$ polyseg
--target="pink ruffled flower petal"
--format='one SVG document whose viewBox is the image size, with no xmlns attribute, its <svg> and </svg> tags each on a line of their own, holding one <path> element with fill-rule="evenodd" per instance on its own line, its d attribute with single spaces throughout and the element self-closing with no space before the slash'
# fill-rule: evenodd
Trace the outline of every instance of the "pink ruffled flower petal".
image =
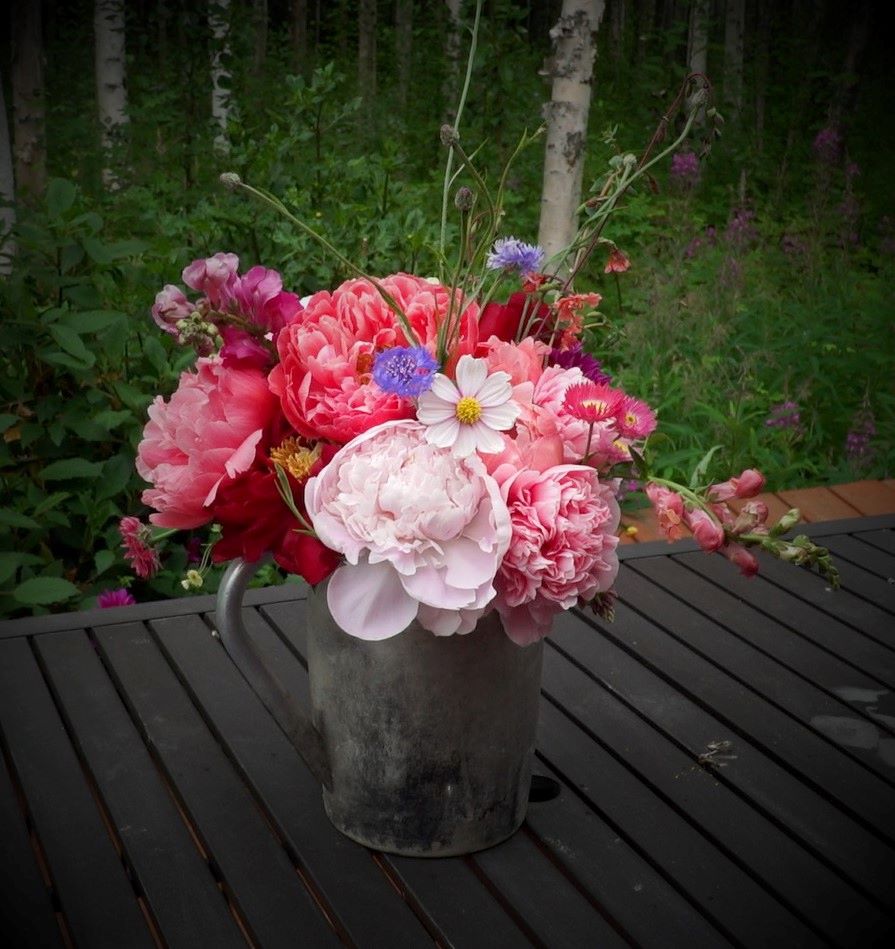
<svg viewBox="0 0 895 949">
<path fill-rule="evenodd" d="M 327 600 L 330 611 L 337 624 L 346 632 L 358 638 L 370 641 L 384 640 L 400 633 L 416 618 L 419 603 L 405 591 L 399 576 L 388 563 L 360 563 L 354 566 L 340 566 L 328 581 Z"/>
</svg>

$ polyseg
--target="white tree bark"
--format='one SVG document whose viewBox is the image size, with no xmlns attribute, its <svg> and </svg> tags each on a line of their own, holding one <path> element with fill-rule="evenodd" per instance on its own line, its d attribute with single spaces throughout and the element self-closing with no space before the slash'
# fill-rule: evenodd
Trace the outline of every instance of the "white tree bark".
<svg viewBox="0 0 895 949">
<path fill-rule="evenodd" d="M 708 23 L 710 0 L 692 0 L 689 23 L 687 57 L 688 73 L 705 75 L 707 70 L 708 36 Z M 705 109 L 703 105 L 696 116 L 695 125 L 705 125 Z"/>
<path fill-rule="evenodd" d="M 230 0 L 209 0 L 208 9 L 208 22 L 211 35 L 211 45 L 210 49 L 212 89 L 211 94 L 211 107 L 212 119 L 218 130 L 214 140 L 214 149 L 221 154 L 228 154 L 230 145 L 228 131 L 231 108 L 229 56 Z"/>
<path fill-rule="evenodd" d="M 736 118 L 742 108 L 745 14 L 745 0 L 727 0 L 726 5 L 724 50 L 724 100 L 727 107 L 727 116 L 732 119 Z"/>
<path fill-rule="evenodd" d="M 445 104 L 444 123 L 453 125 L 456 118 L 456 108 L 460 95 L 460 88 L 461 12 L 462 0 L 446 0 L 447 16 L 447 25 L 444 38 L 444 49 L 446 68 L 442 93 Z"/>
<path fill-rule="evenodd" d="M 11 273 L 13 259 L 16 253 L 16 243 L 10 235 L 16 221 L 15 198 L 15 186 L 10 138 L 3 84 L 0 81 L 0 276 L 5 276 Z"/>
<path fill-rule="evenodd" d="M 582 178 L 593 72 L 596 49 L 595 37 L 605 8 L 605 0 L 564 0 L 560 19 L 550 32 L 554 45 L 554 52 L 544 72 L 552 79 L 552 98 L 544 107 L 547 131 L 538 243 L 545 249 L 548 259 L 569 247 L 577 231 L 577 210 L 581 200 Z"/>
<path fill-rule="evenodd" d="M 44 193 L 46 182 L 46 171 L 44 57 L 42 36 L 41 5 L 30 0 L 16 0 L 13 4 L 12 55 L 13 143 L 17 197 L 37 197 Z"/>
<path fill-rule="evenodd" d="M 122 142 L 124 130 L 128 122 L 127 95 L 125 80 L 125 19 L 124 0 L 95 0 L 94 10 L 95 62 L 95 76 L 104 163 L 102 174 L 103 182 L 107 189 L 116 190 L 121 184 L 115 166 L 115 150 Z"/>
</svg>

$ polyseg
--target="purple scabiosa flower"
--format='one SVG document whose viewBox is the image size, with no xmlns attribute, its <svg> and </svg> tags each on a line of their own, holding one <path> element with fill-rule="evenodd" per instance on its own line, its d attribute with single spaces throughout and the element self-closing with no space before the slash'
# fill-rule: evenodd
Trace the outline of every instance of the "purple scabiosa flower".
<svg viewBox="0 0 895 949">
<path fill-rule="evenodd" d="M 565 369 L 578 367 L 586 378 L 598 384 L 607 385 L 611 383 L 611 376 L 604 371 L 599 361 L 588 353 L 584 351 L 581 342 L 577 341 L 574 345 L 565 350 L 553 349 L 549 355 L 549 365 L 557 365 Z"/>
<path fill-rule="evenodd" d="M 133 596 L 126 588 L 118 588 L 118 589 L 102 591 L 97 598 L 97 606 L 101 608 L 110 608 L 120 606 L 136 605 L 137 601 Z"/>
<path fill-rule="evenodd" d="M 526 274 L 538 271 L 544 262 L 544 252 L 542 248 L 536 245 L 527 244 L 513 237 L 507 237 L 496 240 L 486 262 L 488 268 L 496 270 L 516 270 L 522 274 Z"/>
<path fill-rule="evenodd" d="M 376 354 L 372 373 L 373 379 L 381 389 L 406 397 L 416 397 L 431 388 L 435 372 L 439 369 L 438 363 L 424 347 L 395 347 Z"/>
</svg>

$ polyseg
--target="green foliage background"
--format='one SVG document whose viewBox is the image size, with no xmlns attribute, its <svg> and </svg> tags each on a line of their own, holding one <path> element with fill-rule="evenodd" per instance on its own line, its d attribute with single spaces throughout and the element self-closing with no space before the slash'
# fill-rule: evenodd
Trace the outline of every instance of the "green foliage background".
<svg viewBox="0 0 895 949">
<path fill-rule="evenodd" d="M 41 199 L 19 205 L 15 269 L 0 285 L 4 343 L 0 357 L 0 615 L 89 605 L 98 591 L 130 584 L 138 598 L 178 595 L 188 555 L 182 543 L 168 543 L 164 571 L 150 582 L 135 581 L 120 555 L 117 519 L 143 512 L 133 460 L 149 401 L 172 391 L 191 358 L 156 329 L 148 313 L 156 292 L 192 260 L 222 250 L 239 253 L 243 270 L 258 262 L 281 270 L 286 287 L 302 296 L 349 276 L 273 212 L 223 190 L 216 179 L 226 169 L 283 197 L 295 212 L 371 273 L 433 272 L 444 154 L 437 133 L 451 102 L 442 4 L 415 4 L 410 94 L 401 106 L 390 5 L 380 4 L 377 98 L 365 106 L 357 89 L 353 3 L 324 4 L 311 24 L 313 55 L 302 71 L 293 64 L 287 29 L 288 4 L 271 2 L 267 60 L 254 70 L 248 4 L 234 3 L 231 61 L 237 116 L 226 161 L 213 153 L 205 4 L 128 6 L 129 131 L 116 158 L 123 187 L 103 191 L 92 61 L 92 3 L 55 4 L 47 24 L 48 160 L 53 178 Z M 603 258 L 591 260 L 576 289 L 601 291 L 611 329 L 591 339 L 592 347 L 625 387 L 653 403 L 671 443 L 663 455 L 667 472 L 684 472 L 715 444 L 710 475 L 721 478 L 750 465 L 766 471 L 771 488 L 892 476 L 895 412 L 892 278 L 893 260 L 892 130 L 885 95 L 891 79 L 881 31 L 872 31 L 857 84 L 840 70 L 844 54 L 839 8 L 826 2 L 811 43 L 792 30 L 790 4 L 773 5 L 769 52 L 775 68 L 762 76 L 759 56 L 747 55 L 744 109 L 701 163 L 700 181 L 693 189 L 676 184 L 667 167 L 628 199 L 606 233 L 632 258 L 632 270 L 619 277 L 603 274 Z M 558 5 L 495 0 L 487 5 L 462 136 L 468 149 L 481 146 L 479 165 L 497 172 L 525 129 L 537 127 L 549 87 L 540 75 Z M 611 45 L 607 25 L 601 29 L 585 181 L 597 183 L 613 153 L 642 150 L 684 77 L 685 20 L 643 25 L 631 18 L 620 44 Z M 537 235 L 542 149 L 538 144 L 522 154 L 512 170 L 505 231 L 532 242 Z M 834 164 L 820 162 L 810 146 L 845 83 L 852 91 L 841 130 L 846 148 Z M 849 456 L 845 440 L 864 412 L 876 429 L 866 458 Z M 767 427 L 774 405 L 798 402 L 800 429 Z M 722 50 L 711 47 L 709 72 L 723 98 Z"/>
</svg>

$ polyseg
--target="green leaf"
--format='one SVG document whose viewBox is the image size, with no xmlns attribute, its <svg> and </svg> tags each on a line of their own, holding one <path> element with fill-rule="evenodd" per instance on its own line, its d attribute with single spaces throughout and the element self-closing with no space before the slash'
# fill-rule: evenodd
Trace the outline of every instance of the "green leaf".
<svg viewBox="0 0 895 949">
<path fill-rule="evenodd" d="M 40 472 L 39 477 L 45 481 L 50 480 L 66 480 L 74 478 L 96 478 L 101 475 L 103 467 L 101 463 L 91 462 L 82 458 L 63 459 L 52 463 Z"/>
<path fill-rule="evenodd" d="M 166 375 L 170 370 L 170 363 L 168 355 L 160 341 L 154 335 L 146 339 L 143 344 L 143 354 L 146 356 L 153 367 L 160 375 Z"/>
<path fill-rule="evenodd" d="M 0 509 L 0 524 L 9 527 L 27 529 L 31 530 L 36 529 L 41 529 L 41 525 L 34 519 L 16 511 Z"/>
<path fill-rule="evenodd" d="M 97 575 L 102 574 L 112 566 L 116 559 L 116 555 L 112 550 L 104 549 L 96 552 L 94 556 L 94 561 Z"/>
<path fill-rule="evenodd" d="M 46 202 L 49 215 L 54 218 L 58 218 L 71 208 L 76 198 L 77 190 L 73 182 L 65 179 L 54 178 L 48 183 L 46 195 Z"/>
<path fill-rule="evenodd" d="M 42 562 L 40 557 L 35 555 L 16 551 L 4 551 L 0 553 L 0 583 L 4 583 L 14 575 L 17 569 L 21 566 L 38 564 Z"/>
<path fill-rule="evenodd" d="M 148 405 L 152 400 L 153 396 L 143 392 L 130 384 L 119 380 L 114 383 L 114 390 L 123 403 L 142 417 L 145 412 Z"/>
<path fill-rule="evenodd" d="M 724 446 L 717 444 L 709 449 L 703 456 L 695 467 L 691 476 L 688 487 L 695 490 L 701 483 L 704 479 L 710 463 L 715 453 Z"/>
<path fill-rule="evenodd" d="M 5 414 L 0 414 L 0 433 L 4 432 L 17 422 L 19 421 L 19 417 L 17 415 L 4 413 Z"/>
<path fill-rule="evenodd" d="M 47 497 L 32 511 L 35 518 L 40 517 L 60 504 L 71 496 L 71 492 L 55 492 Z"/>
<path fill-rule="evenodd" d="M 107 310 L 81 310 L 66 313 L 59 322 L 77 333 L 95 333 L 116 324 L 125 323 L 128 319 L 127 314 L 119 311 Z"/>
<path fill-rule="evenodd" d="M 80 336 L 74 330 L 59 324 L 55 324 L 50 327 L 50 333 L 61 349 L 74 358 L 82 363 L 85 368 L 92 366 L 96 360 L 94 354 L 88 350 Z"/>
<path fill-rule="evenodd" d="M 68 580 L 56 577 L 36 577 L 25 581 L 17 586 L 13 591 L 12 595 L 17 601 L 26 605 L 43 605 L 61 602 L 79 594 L 78 588 Z"/>
<path fill-rule="evenodd" d="M 84 237 L 82 240 L 82 245 L 87 253 L 94 262 L 98 264 L 106 264 L 111 263 L 114 258 L 109 249 L 103 242 L 94 237 Z"/>
</svg>

